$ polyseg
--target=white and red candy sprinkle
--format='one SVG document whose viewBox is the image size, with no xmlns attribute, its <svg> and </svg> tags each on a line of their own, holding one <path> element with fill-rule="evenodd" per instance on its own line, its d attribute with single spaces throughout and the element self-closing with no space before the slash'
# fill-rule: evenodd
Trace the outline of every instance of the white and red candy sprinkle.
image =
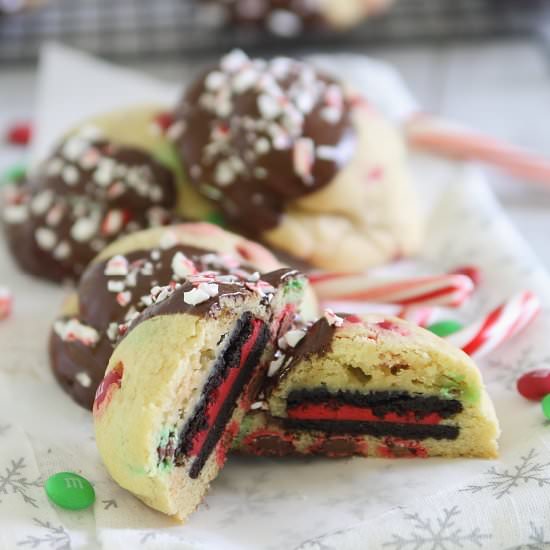
<svg viewBox="0 0 550 550">
<path fill-rule="evenodd" d="M 59 320 L 54 323 L 54 332 L 64 341 L 77 341 L 86 346 L 92 347 L 99 341 L 100 336 L 97 330 L 80 322 L 76 319 L 70 319 L 66 321 Z"/>
<path fill-rule="evenodd" d="M 107 263 L 105 267 L 104 274 L 107 276 L 127 276 L 129 269 L 129 262 L 124 256 L 120 255 L 116 255 L 111 258 Z"/>
<path fill-rule="evenodd" d="M 340 327 L 344 324 L 344 319 L 335 314 L 332 310 L 327 308 L 324 312 L 324 317 L 327 321 L 330 326 L 333 326 Z"/>
<path fill-rule="evenodd" d="M 13 306 L 13 296 L 10 290 L 6 287 L 0 287 L 0 320 L 6 319 L 11 315 Z"/>
</svg>

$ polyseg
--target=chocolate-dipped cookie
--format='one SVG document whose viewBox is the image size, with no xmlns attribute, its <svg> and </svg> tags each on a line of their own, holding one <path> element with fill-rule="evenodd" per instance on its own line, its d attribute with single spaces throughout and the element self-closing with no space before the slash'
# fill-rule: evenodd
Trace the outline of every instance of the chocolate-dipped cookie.
<svg viewBox="0 0 550 550">
<path fill-rule="evenodd" d="M 305 30 L 325 28 L 325 29 L 344 30 L 360 23 L 370 16 L 382 12 L 392 1 L 390 0 L 246 0 L 204 0 L 219 5 L 226 20 L 236 25 L 260 25 L 273 34 L 286 37 L 296 36 Z"/>
<path fill-rule="evenodd" d="M 273 341 L 283 336 L 299 304 L 304 281 L 299 273 L 288 268 L 266 274 L 264 278 L 240 280 L 233 276 L 210 272 L 191 275 L 181 282 L 150 293 L 151 304 L 130 322 L 126 334 L 114 350 L 103 381 L 98 389 L 93 410 L 97 445 L 104 464 L 115 481 L 152 507 L 183 521 L 198 505 L 221 468 L 244 415 L 258 391 L 255 378 L 261 378 L 273 354 Z"/>
<path fill-rule="evenodd" d="M 170 143 L 165 137 L 159 108 L 142 106 L 97 117 L 84 123 L 69 133 L 46 160 L 37 167 L 26 180 L 8 189 L 5 195 L 3 217 L 8 243 L 14 257 L 24 270 L 35 275 L 56 281 L 78 278 L 92 258 L 108 244 L 120 236 L 141 229 L 169 223 L 176 220 L 175 209 L 182 213 L 177 203 L 188 203 L 192 211 L 193 198 L 181 190 L 178 162 L 174 157 Z"/>
<path fill-rule="evenodd" d="M 59 318 L 55 321 L 50 338 L 50 360 L 54 375 L 65 391 L 80 405 L 91 408 L 96 389 L 102 378 L 111 353 L 120 336 L 120 326 L 129 322 L 151 303 L 150 294 L 155 288 L 182 282 L 187 276 L 206 271 L 212 271 L 252 283 L 258 274 L 280 268 L 282 264 L 262 246 L 207 223 L 189 223 L 169 227 L 144 230 L 122 238 L 108 246 L 88 267 L 81 278 L 76 294 L 71 297 Z M 316 302 L 311 289 L 307 286 L 301 314 L 306 319 L 313 319 L 317 314 Z"/>
<path fill-rule="evenodd" d="M 270 367 L 263 399 L 255 404 L 245 420 L 239 437 L 234 444 L 238 451 L 260 455 L 317 454 L 335 457 L 355 455 L 386 457 L 495 457 L 497 453 L 498 424 L 491 401 L 484 388 L 479 370 L 467 355 L 426 330 L 399 319 L 373 314 L 360 317 L 353 315 L 338 315 L 328 313 L 309 328 L 298 328 L 286 334 L 277 357 Z"/>
<path fill-rule="evenodd" d="M 246 234 L 251 234 L 269 244 L 320 267 L 344 270 L 360 270 L 416 251 L 420 241 L 420 222 L 406 166 L 405 150 L 397 131 L 362 99 L 339 82 L 307 64 L 286 58 L 268 60 L 250 59 L 238 49 L 225 56 L 217 66 L 204 74 L 187 89 L 175 113 L 175 118 L 180 130 L 174 140 L 190 183 L 221 210 L 231 226 Z"/>
</svg>

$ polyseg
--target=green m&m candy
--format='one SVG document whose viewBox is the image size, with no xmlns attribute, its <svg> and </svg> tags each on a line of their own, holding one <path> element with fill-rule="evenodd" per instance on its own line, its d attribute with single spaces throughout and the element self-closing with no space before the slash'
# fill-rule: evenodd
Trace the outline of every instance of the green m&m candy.
<svg viewBox="0 0 550 550">
<path fill-rule="evenodd" d="M 45 491 L 50 500 L 62 508 L 74 510 L 79 510 L 87 508 L 93 504 L 95 500 L 95 492 L 93 487 L 90 482 L 80 475 L 70 472 L 60 472 L 49 477 L 45 483 Z"/>
<path fill-rule="evenodd" d="M 15 183 L 22 180 L 26 174 L 26 166 L 21 164 L 17 164 L 9 168 L 4 172 L 0 178 L 0 184 L 5 183 Z"/>
<path fill-rule="evenodd" d="M 427 329 L 442 338 L 454 333 L 462 329 L 463 325 L 457 321 L 451 320 L 442 320 L 444 321 L 437 322 L 427 327 Z"/>
<path fill-rule="evenodd" d="M 547 419 L 550 419 L 550 393 L 543 398 L 541 402 L 543 413 Z"/>
</svg>

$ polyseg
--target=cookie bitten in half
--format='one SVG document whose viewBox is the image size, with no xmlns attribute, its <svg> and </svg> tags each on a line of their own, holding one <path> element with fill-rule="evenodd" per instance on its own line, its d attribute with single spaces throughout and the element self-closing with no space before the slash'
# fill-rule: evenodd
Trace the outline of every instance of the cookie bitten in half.
<svg viewBox="0 0 550 550">
<path fill-rule="evenodd" d="M 111 356 L 104 380 L 98 389 L 93 409 L 97 444 L 104 463 L 114 480 L 153 508 L 183 520 L 197 507 L 225 460 L 226 452 L 238 431 L 241 420 L 255 398 L 262 378 L 273 354 L 275 338 L 283 337 L 296 313 L 305 283 L 303 276 L 289 268 L 266 274 L 253 282 L 238 281 L 236 277 L 206 272 L 192 276 L 182 283 L 154 290 L 151 296 L 154 302 L 129 324 L 128 331 Z"/>
<path fill-rule="evenodd" d="M 427 331 L 400 319 L 372 314 L 364 316 L 327 314 L 306 331 L 298 329 L 289 332 L 281 343 L 284 348 L 271 366 L 263 400 L 254 404 L 233 447 L 238 451 L 261 455 L 280 456 L 288 454 L 320 454 L 334 457 L 356 455 L 380 457 L 414 456 L 419 457 L 497 457 L 499 428 L 492 403 L 484 388 L 479 370 L 468 355 Z"/>
</svg>

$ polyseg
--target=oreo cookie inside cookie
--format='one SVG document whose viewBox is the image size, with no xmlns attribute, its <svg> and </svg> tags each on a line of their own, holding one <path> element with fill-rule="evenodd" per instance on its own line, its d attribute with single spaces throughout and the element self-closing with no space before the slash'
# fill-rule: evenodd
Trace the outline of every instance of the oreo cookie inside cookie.
<svg viewBox="0 0 550 550">
<path fill-rule="evenodd" d="M 181 465 L 187 456 L 196 456 L 189 470 L 190 478 L 197 478 L 205 463 L 221 437 L 236 405 L 237 400 L 257 363 L 269 338 L 269 329 L 267 325 L 247 312 L 239 320 L 222 355 L 218 358 L 209 379 L 204 388 L 202 396 L 192 416 L 182 431 L 176 451 L 176 465 Z"/>
</svg>

